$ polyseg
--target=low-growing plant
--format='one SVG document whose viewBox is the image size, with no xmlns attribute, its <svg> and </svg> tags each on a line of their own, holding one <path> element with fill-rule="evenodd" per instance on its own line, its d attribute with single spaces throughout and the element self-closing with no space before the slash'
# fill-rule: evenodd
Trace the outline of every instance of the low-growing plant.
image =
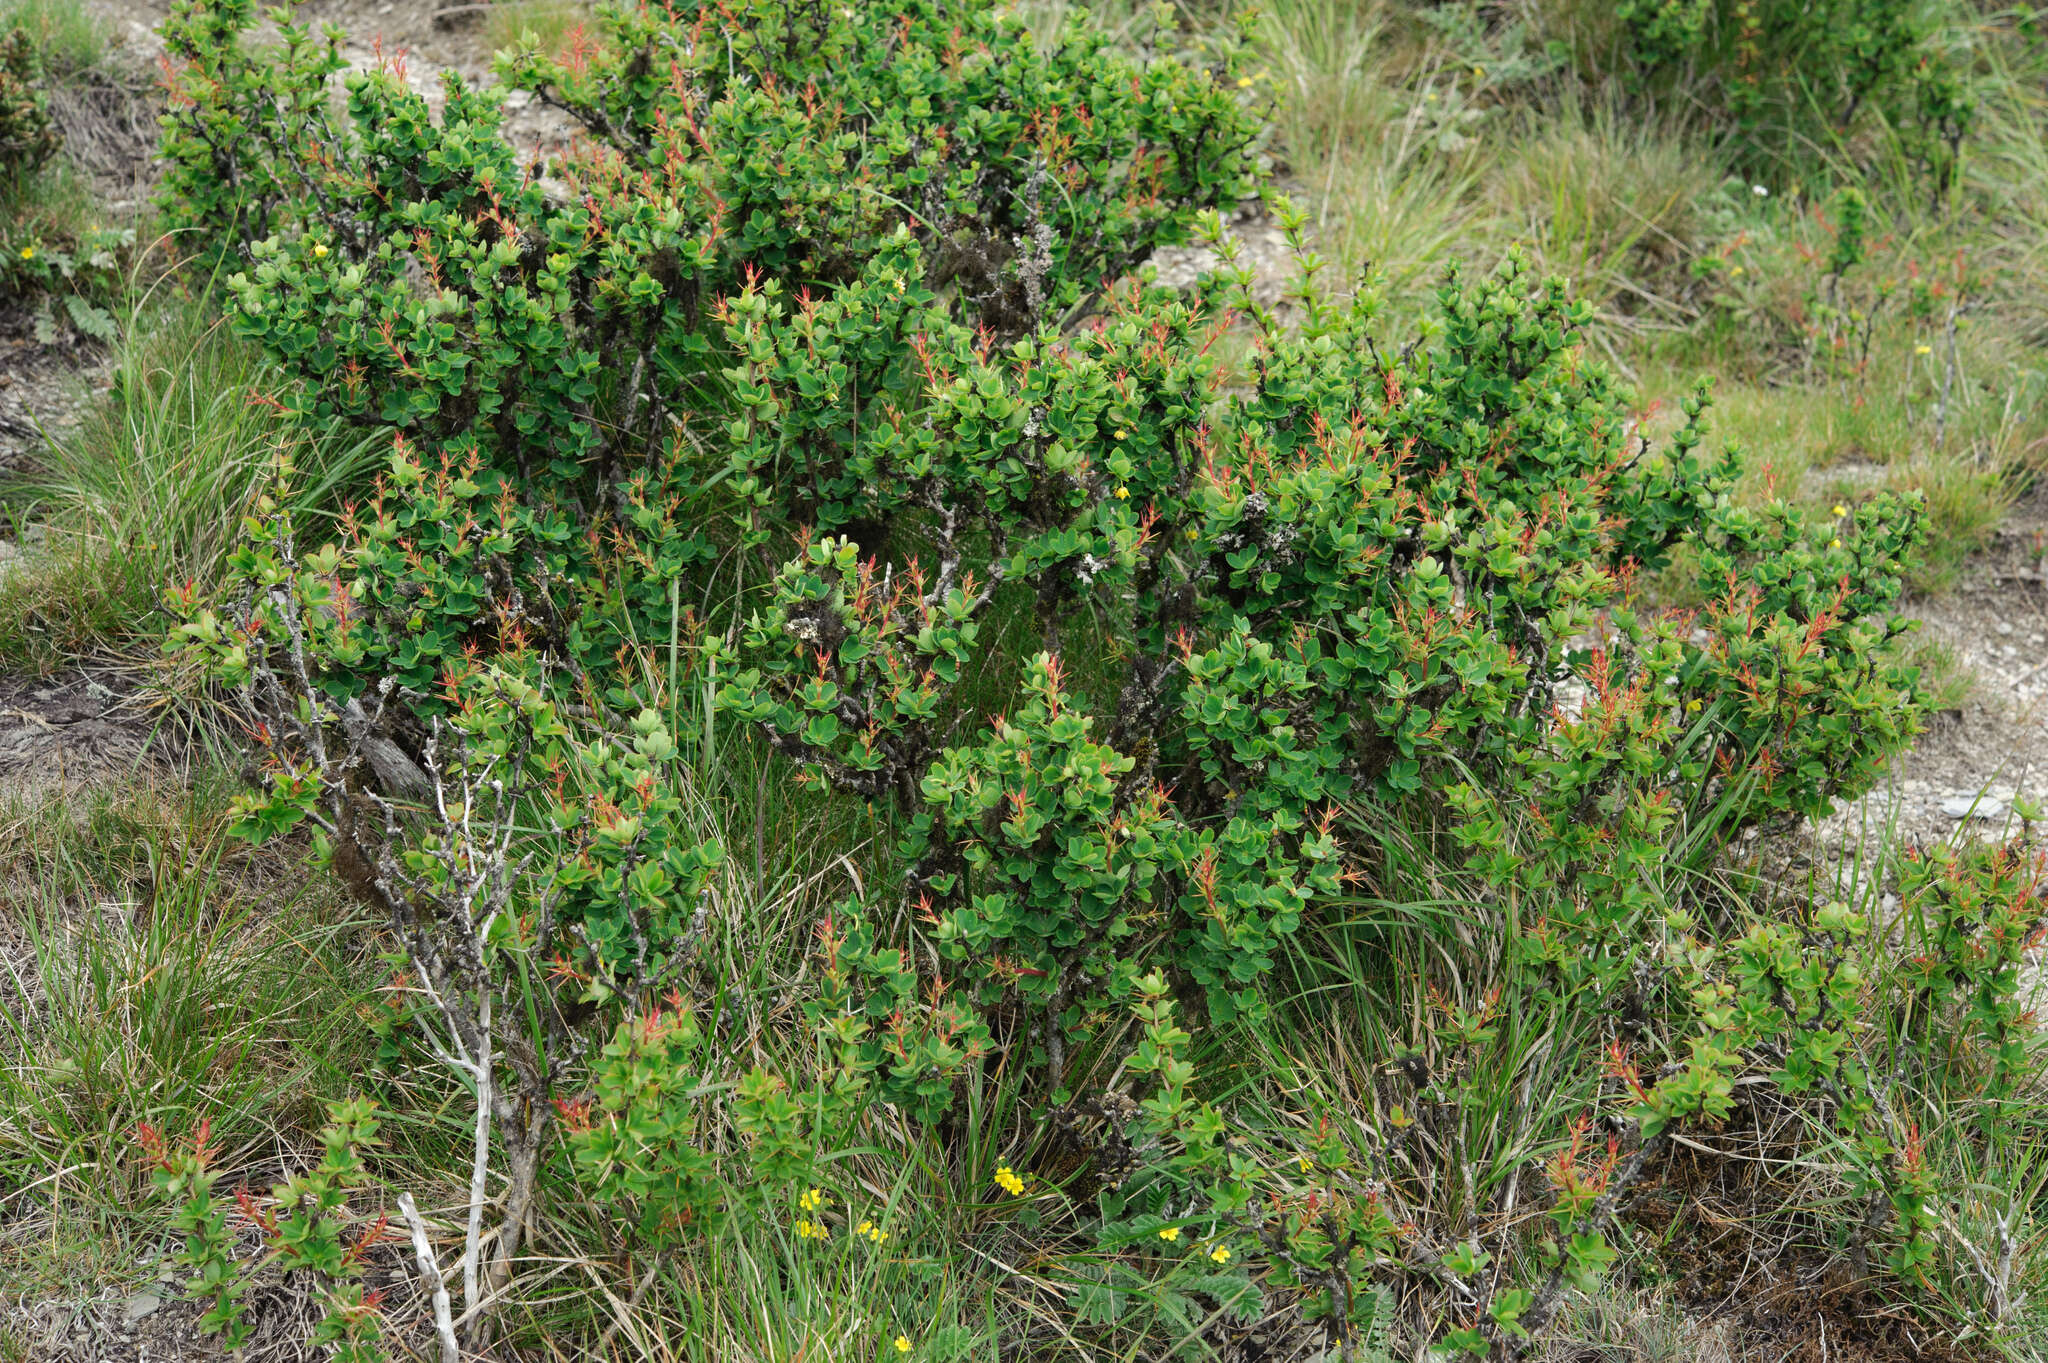
<svg viewBox="0 0 2048 1363">
<path fill-rule="evenodd" d="M 66 323 L 80 335 L 108 344 L 119 340 L 119 323 L 110 308 L 119 298 L 127 277 L 127 265 L 137 237 L 133 228 L 93 226 L 73 238 L 47 239 L 41 233 L 7 234 L 20 242 L 0 258 L 0 285 L 19 296 L 39 297 L 41 303 L 36 320 L 36 337 L 45 344 L 57 339 Z"/>
<path fill-rule="evenodd" d="M 169 1227 L 185 1237 L 179 1263 L 193 1275 L 184 1284 L 188 1297 L 207 1302 L 196 1324 L 202 1333 L 219 1335 L 224 1348 L 238 1351 L 253 1333 L 241 1301 L 249 1283 L 237 1270 L 234 1251 L 236 1237 L 229 1225 L 229 1200 L 214 1196 L 220 1173 L 213 1165 L 217 1152 L 209 1145 L 210 1121 L 203 1118 L 187 1144 L 175 1144 L 146 1122 L 137 1130 L 137 1142 L 152 1165 L 151 1185 L 161 1198 L 175 1204 Z"/>
<path fill-rule="evenodd" d="M 134 260 L 135 232 L 131 227 L 94 222 L 70 166 L 54 162 L 64 139 L 49 111 L 43 44 L 73 45 L 58 18 L 33 5 L 0 15 L 0 172 L 0 298 L 28 300 L 35 304 L 35 335 L 45 345 L 71 333 L 108 344 L 117 337 L 115 309 Z M 60 49 L 47 54 L 63 62 L 74 54 Z"/>
<path fill-rule="evenodd" d="M 264 1202 L 242 1187 L 234 1193 L 235 1213 L 213 1193 L 218 1180 L 204 1119 L 188 1144 L 177 1144 L 146 1124 L 136 1134 L 145 1156 L 152 1164 L 151 1182 L 160 1197 L 175 1204 L 170 1225 L 187 1237 L 179 1260 L 194 1273 L 185 1286 L 189 1296 L 209 1303 L 197 1324 L 202 1333 L 219 1335 L 223 1347 L 238 1352 L 254 1333 L 243 1298 L 255 1270 L 274 1263 L 284 1273 L 303 1272 L 312 1282 L 322 1313 L 306 1342 L 347 1363 L 380 1363 L 388 1357 L 376 1300 L 357 1280 L 363 1272 L 365 1251 L 382 1237 L 386 1225 L 382 1217 L 347 1236 L 346 1199 L 367 1180 L 363 1152 L 380 1143 L 374 1103 L 351 1100 L 329 1105 L 329 1123 L 319 1132 L 323 1158 L 310 1169 L 275 1186 Z M 230 1215 L 260 1233 L 269 1249 L 260 1264 L 236 1265 Z"/>
</svg>

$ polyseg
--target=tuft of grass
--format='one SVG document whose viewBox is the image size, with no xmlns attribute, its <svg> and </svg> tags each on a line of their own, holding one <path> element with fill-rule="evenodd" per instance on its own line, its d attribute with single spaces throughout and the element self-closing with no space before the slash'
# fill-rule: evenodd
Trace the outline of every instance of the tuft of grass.
<svg viewBox="0 0 2048 1363">
<path fill-rule="evenodd" d="M 0 7 L 0 33 L 19 27 L 29 32 L 46 70 L 58 76 L 68 75 L 96 64 L 107 47 L 107 36 L 101 18 L 77 0 L 11 0 Z"/>
<path fill-rule="evenodd" d="M 1543 1363 L 1725 1363 L 1731 1358 L 1732 1322 L 1712 1325 L 1691 1317 L 1654 1291 L 1618 1289 L 1610 1285 L 1595 1293 L 1571 1297 L 1559 1314 L 1554 1339 L 1533 1355 Z"/>
<path fill-rule="evenodd" d="M 0 802 L 0 988 L 10 1000 L 0 1015 L 0 1282 L 23 1294 L 121 1275 L 135 1265 L 124 1244 L 154 1222 L 137 1219 L 149 1189 L 133 1143 L 140 1123 L 183 1136 L 207 1117 L 227 1167 L 260 1176 L 288 1152 L 308 1148 L 325 1100 L 359 1084 L 369 1045 L 355 1014 L 370 975 L 356 921 L 337 911 L 327 888 L 275 853 L 251 855 L 227 834 L 225 783 L 216 778 L 188 791 L 102 792 L 82 801 Z"/>
<path fill-rule="evenodd" d="M 522 44 L 530 33 L 537 40 L 540 50 L 547 53 L 559 53 L 577 29 L 587 24 L 591 16 L 591 7 L 587 0 L 499 0 L 492 4 L 486 17 L 486 41 L 493 52 Z"/>
<path fill-rule="evenodd" d="M 132 310 L 105 397 L 92 407 L 79 429 L 49 443 L 38 468 L 0 488 L 0 508 L 29 552 L 0 585 L 0 664 L 41 671 L 82 654 L 149 643 L 161 629 L 160 605 L 167 591 L 191 582 L 204 589 L 215 579 L 247 506 L 282 454 L 292 457 L 298 513 L 316 523 L 331 515 L 340 495 L 362 483 L 387 450 L 382 439 L 360 432 L 305 439 L 266 400 L 269 381 L 252 353 L 199 300 L 173 297 Z"/>
<path fill-rule="evenodd" d="M 1701 209 L 1719 179 L 1709 155 L 1689 138 L 1631 120 L 1611 102 L 1525 116 L 1527 124 L 1488 181 L 1487 190 L 1503 218 L 1545 272 L 1565 277 L 1575 293 L 1603 311 L 1602 338 L 1614 339 L 1616 327 L 1652 322 L 1668 328 L 1686 322 L 1687 265 L 1702 252 L 1705 226 Z"/>
</svg>

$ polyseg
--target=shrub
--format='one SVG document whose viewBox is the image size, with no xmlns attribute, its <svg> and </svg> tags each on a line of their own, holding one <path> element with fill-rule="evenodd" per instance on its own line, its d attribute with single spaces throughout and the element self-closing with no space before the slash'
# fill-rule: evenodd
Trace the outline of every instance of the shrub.
<svg viewBox="0 0 2048 1363">
<path fill-rule="evenodd" d="M 1625 48 L 1648 80 L 1667 80 L 1684 71 L 1710 81 L 1741 134 L 1762 150 L 1775 153 L 1795 142 L 1784 134 L 1816 117 L 1840 136 L 1866 111 L 1874 111 L 1902 135 L 1906 145 L 1946 185 L 1975 112 L 1965 73 L 1939 45 L 1925 6 L 1904 0 L 1625 0 L 1615 8 Z"/>
<path fill-rule="evenodd" d="M 242 1188 L 235 1193 L 242 1219 L 261 1233 L 269 1249 L 262 1262 L 308 1277 L 322 1314 L 307 1336 L 311 1346 L 331 1346 L 331 1357 L 351 1363 L 381 1363 L 388 1358 L 374 1296 L 361 1286 L 365 1252 L 384 1232 L 382 1220 L 367 1227 L 351 1242 L 344 1239 L 349 1194 L 365 1183 L 364 1151 L 381 1143 L 374 1105 L 359 1099 L 329 1105 L 329 1123 L 321 1129 L 322 1158 L 312 1168 L 275 1186 L 264 1203 Z M 213 1196 L 218 1177 L 204 1120 L 188 1143 L 175 1143 L 145 1123 L 137 1134 L 158 1197 L 177 1203 L 171 1224 L 187 1236 L 179 1261 L 194 1273 L 187 1290 L 210 1304 L 197 1323 L 201 1333 L 219 1334 L 226 1349 L 241 1350 L 254 1332 L 246 1302 L 247 1268 L 235 1268 L 226 1206 Z"/>
<path fill-rule="evenodd" d="M 173 16 L 168 208 L 230 256 L 236 321 L 303 384 L 294 411 L 392 432 L 391 465 L 335 543 L 311 549 L 279 499 L 260 506 L 222 601 L 189 600 L 173 647 L 198 650 L 261 714 L 265 786 L 242 807 L 255 836 L 310 825 L 336 871 L 388 917 L 411 958 L 430 1043 L 478 1092 L 478 1177 L 463 1264 L 473 1310 L 488 1124 L 498 1123 L 513 1181 L 497 1255 L 508 1265 L 557 1112 L 581 1177 L 649 1238 L 687 1238 L 740 1202 L 784 1198 L 882 1102 L 945 1137 L 967 1081 L 996 1072 L 1025 1101 L 1098 1124 L 1098 1150 L 1130 1157 L 1094 1191 L 1106 1296 L 1141 1286 L 1250 1309 L 1249 1263 L 1349 1334 L 1424 1262 L 1454 1347 L 1509 1347 L 1608 1265 L 1614 1206 L 1674 1123 L 1719 1117 L 1744 1058 L 1767 1054 L 1782 1089 L 1829 1084 L 1872 1182 L 1922 1234 L 1875 1080 L 1846 1057 L 1854 1000 L 1843 947 L 1866 929 L 1845 911 L 1717 935 L 1662 879 L 1667 860 L 1701 863 L 1738 828 L 1814 814 L 1861 792 L 1919 722 L 1918 676 L 1894 658 L 1901 565 L 1922 534 L 1916 501 L 1885 494 L 1821 520 L 1732 498 L 1736 456 L 1705 457 L 1705 393 L 1661 446 L 1635 430 L 1626 392 L 1577 348 L 1589 312 L 1512 257 L 1490 275 L 1453 273 L 1422 336 L 1388 348 L 1371 289 L 1333 299 L 1305 260 L 1298 327 L 1282 328 L 1231 264 L 1181 298 L 1129 271 L 1247 186 L 1255 138 L 1229 51 L 1207 66 L 1120 54 L 1080 27 L 1042 51 L 991 10 L 607 9 L 600 34 L 558 60 L 514 50 L 499 72 L 580 118 L 594 142 L 547 177 L 523 171 L 497 137 L 496 96 L 450 81 L 441 121 L 390 71 L 349 77 L 346 124 L 318 96 L 336 47 L 293 28 L 268 55 L 240 44 L 246 5 L 188 0 Z M 1432 827 L 1536 999 L 1602 1011 L 1654 997 L 1639 1039 L 1673 1057 L 1647 1080 L 1614 1051 L 1612 1133 L 1560 1132 L 1547 1239 L 1414 1233 L 1366 1188 L 1381 1155 L 1340 1133 L 1236 1135 L 1198 1091 L 1180 1015 L 1253 1026 L 1270 1013 L 1269 973 L 1305 923 L 1371 874 L 1363 819 Z M 736 720 L 824 789 L 873 805 L 895 833 L 881 880 L 828 922 L 793 1056 L 746 1072 L 707 1024 L 698 955 L 723 851 L 685 797 Z M 1089 1089 L 1129 1019 L 1142 1103 Z M 1701 606 L 1660 612 L 1640 597 L 1647 573 L 1689 574 Z M 1485 1008 L 1448 1014 L 1464 1047 L 1493 1036 Z M 1234 329 L 1252 342 L 1242 372 L 1220 358 Z"/>
<path fill-rule="evenodd" d="M 14 26 L 0 42 L 0 173 L 16 177 L 36 171 L 54 155 L 62 140 L 48 114 L 47 102 L 37 85 L 42 69 L 31 37 L 24 28 Z"/>
</svg>

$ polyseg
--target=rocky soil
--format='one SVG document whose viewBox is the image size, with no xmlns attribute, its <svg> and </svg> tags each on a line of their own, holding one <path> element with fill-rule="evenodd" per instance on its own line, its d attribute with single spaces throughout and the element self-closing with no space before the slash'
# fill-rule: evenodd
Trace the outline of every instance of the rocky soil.
<svg viewBox="0 0 2048 1363">
<path fill-rule="evenodd" d="M 1920 621 L 1923 635 L 1949 650 L 1971 690 L 1961 705 L 1936 714 L 1922 739 L 1894 764 L 1889 780 L 1856 808 L 1845 810 L 1821 826 L 1822 836 L 1849 841 L 1891 823 L 1910 844 L 1952 836 L 1997 833 L 2014 821 L 2014 799 L 2048 800 L 2048 485 L 2041 485 L 2015 506 L 1989 548 L 1969 562 L 1956 589 L 1938 598 L 1914 601 L 1907 612 Z"/>
</svg>

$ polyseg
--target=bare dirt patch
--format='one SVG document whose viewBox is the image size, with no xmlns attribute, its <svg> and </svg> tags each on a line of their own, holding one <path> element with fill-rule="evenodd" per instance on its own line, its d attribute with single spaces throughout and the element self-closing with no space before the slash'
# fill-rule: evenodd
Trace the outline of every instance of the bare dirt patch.
<svg viewBox="0 0 2048 1363">
<path fill-rule="evenodd" d="M 104 351 L 95 345 L 41 344 L 33 338 L 33 319 L 25 309 L 0 310 L 0 477 L 34 473 L 38 455 L 48 440 L 75 426 L 94 388 L 106 382 L 107 365 Z M 8 527 L 0 523 L 0 540 L 8 537 Z"/>
<path fill-rule="evenodd" d="M 0 676 L 0 795 L 44 798 L 137 778 L 168 763 L 185 746 L 149 693 L 128 672 L 81 667 L 50 678 Z"/>
</svg>

